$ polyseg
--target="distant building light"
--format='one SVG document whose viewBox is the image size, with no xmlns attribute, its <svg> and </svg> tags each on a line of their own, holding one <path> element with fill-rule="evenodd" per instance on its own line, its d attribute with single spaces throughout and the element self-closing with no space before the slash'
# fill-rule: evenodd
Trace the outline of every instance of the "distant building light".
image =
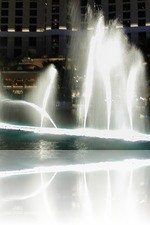
<svg viewBox="0 0 150 225">
<path fill-rule="evenodd" d="M 95 28 L 91 27 L 88 27 L 87 30 L 93 30 Z"/>
<path fill-rule="evenodd" d="M 121 29 L 119 28 L 123 28 L 123 25 L 119 24 L 121 25 L 117 25 L 116 28 Z"/>
<path fill-rule="evenodd" d="M 142 97 L 139 98 L 144 101 L 145 99 Z"/>
<path fill-rule="evenodd" d="M 8 32 L 15 32 L 15 29 L 14 28 L 10 28 L 9 27 Z"/>
<path fill-rule="evenodd" d="M 47 27 L 46 26 L 46 30 L 51 30 L 51 26 Z"/>
<path fill-rule="evenodd" d="M 61 30 L 65 30 L 68 29 L 64 26 L 60 26 L 59 29 Z"/>
<path fill-rule="evenodd" d="M 23 27 L 22 32 L 29 32 L 29 29 L 28 28 L 24 28 Z"/>
<path fill-rule="evenodd" d="M 150 22 L 148 22 L 147 21 L 146 26 L 150 26 Z"/>
<path fill-rule="evenodd" d="M 138 24 L 137 23 L 133 23 L 132 25 L 131 23 L 131 27 L 138 27 Z"/>
<path fill-rule="evenodd" d="M 77 31 L 79 29 L 74 27 L 73 26 L 72 31 Z"/>
<path fill-rule="evenodd" d="M 17 95 L 22 95 L 23 94 L 23 90 L 13 90 L 13 93 Z"/>
<path fill-rule="evenodd" d="M 43 32 L 45 30 L 43 28 L 39 28 L 35 31 L 39 32 Z"/>
</svg>

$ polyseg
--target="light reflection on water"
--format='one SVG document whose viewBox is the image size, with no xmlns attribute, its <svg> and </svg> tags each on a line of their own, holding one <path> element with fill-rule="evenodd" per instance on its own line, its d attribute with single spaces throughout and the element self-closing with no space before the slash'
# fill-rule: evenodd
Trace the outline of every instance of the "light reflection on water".
<svg viewBox="0 0 150 225">
<path fill-rule="evenodd" d="M 40 149 L 38 150 L 0 150 L 0 170 L 19 169 L 26 168 L 30 168 L 38 166 L 43 166 L 58 165 L 62 164 L 63 165 L 67 164 L 86 163 L 104 161 L 120 160 L 134 158 L 144 159 L 145 158 L 150 158 L 150 151 L 148 150 L 132 150 L 134 151 L 128 150 L 44 150 Z"/>
<path fill-rule="evenodd" d="M 0 178 L 0 220 L 1 224 L 6 225 L 12 224 L 19 225 L 30 224 L 34 225 L 39 224 L 47 225 L 51 220 L 54 225 L 75 224 L 90 224 L 88 225 L 106 224 L 105 211 L 109 225 L 121 225 L 130 224 L 128 225 L 140 224 L 147 225 L 150 220 L 149 214 L 150 204 L 149 186 L 150 182 L 149 176 L 150 172 L 150 167 L 142 166 L 144 167 L 133 169 L 128 166 L 132 166 L 131 161 L 126 160 L 125 162 L 119 161 L 120 169 L 113 169 L 112 165 L 115 165 L 119 162 L 101 163 L 99 165 L 109 164 L 109 174 L 106 166 L 104 170 L 89 171 L 85 173 L 81 166 L 79 171 L 56 172 L 31 174 L 29 173 L 10 177 Z M 46 155 L 45 160 L 49 160 L 49 167 L 56 157 L 59 161 L 58 165 L 63 164 L 65 158 L 70 159 L 67 164 L 71 164 L 74 159 L 79 162 L 79 158 L 84 163 L 87 159 L 91 162 L 98 160 L 101 161 L 101 152 L 97 151 L 83 151 L 79 150 L 75 151 L 60 151 L 46 151 L 41 152 L 37 151 L 2 151 L 0 154 L 5 162 L 8 163 L 8 158 L 12 157 L 13 161 L 16 157 L 16 163 L 20 158 L 22 163 L 27 163 L 30 158 L 34 164 L 35 159 L 36 160 L 46 166 L 44 159 L 40 159 L 42 154 Z M 108 217 L 107 203 L 111 204 L 110 213 L 110 217 Z M 133 211 L 137 218 L 133 218 L 133 214 L 130 216 L 130 209 L 133 205 Z M 148 153 L 143 151 L 142 155 L 148 158 Z M 31 163 L 29 168 L 35 167 Z M 80 166 L 74 164 L 74 168 Z M 92 223 L 88 220 L 92 218 Z M 93 154 L 94 158 L 90 158 Z M 10 166 L 7 164 L 8 170 Z M 86 167 L 91 165 L 86 164 Z M 112 152 L 116 155 L 118 153 Z M 130 202 L 131 204 L 125 204 Z"/>
<path fill-rule="evenodd" d="M 30 132 L 10 130 L 5 130 L 1 131 L 0 132 L 0 149 L 3 150 L 58 150 L 92 150 L 121 150 L 139 150 L 149 150 L 150 148 L 150 142 L 148 141 L 134 141 L 136 142 L 120 140 L 108 138 L 86 137 L 82 136 L 70 135 L 63 135 L 41 134 L 37 134 Z M 43 157 L 44 159 L 44 156 L 40 156 Z"/>
<path fill-rule="evenodd" d="M 48 145 L 47 141 L 42 139 L 43 140 L 40 140 L 36 143 L 35 144 L 34 149 L 36 149 L 40 151 L 41 150 L 42 152 L 43 148 L 45 150 L 53 150 L 58 148 L 57 145 L 58 147 L 58 143 L 56 142 L 49 142 L 49 143 Z M 42 157 L 44 157 L 43 155 Z"/>
<path fill-rule="evenodd" d="M 48 159 L 52 159 L 56 157 L 56 151 L 54 150 L 43 150 L 43 148 L 40 148 L 39 151 L 38 149 L 36 154 L 39 155 L 40 160 L 43 160 L 41 161 Z M 51 149 L 56 149 L 54 148 L 53 148 Z"/>
</svg>

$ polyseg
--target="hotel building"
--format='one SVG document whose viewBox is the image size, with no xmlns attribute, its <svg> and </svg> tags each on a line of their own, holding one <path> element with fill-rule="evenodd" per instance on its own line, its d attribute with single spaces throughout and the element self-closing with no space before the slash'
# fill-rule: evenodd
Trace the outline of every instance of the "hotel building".
<svg viewBox="0 0 150 225">
<path fill-rule="evenodd" d="M 131 40 L 136 43 L 143 42 L 147 39 L 150 39 L 150 0 L 0 0 L 0 56 L 8 58 L 23 57 L 27 56 L 34 57 L 40 57 L 44 56 L 51 57 L 66 57 L 70 46 L 70 39 L 84 30 L 88 29 L 86 24 L 85 15 L 87 12 L 88 5 L 90 5 L 96 15 L 99 10 L 102 9 L 107 21 L 118 18 Z"/>
</svg>

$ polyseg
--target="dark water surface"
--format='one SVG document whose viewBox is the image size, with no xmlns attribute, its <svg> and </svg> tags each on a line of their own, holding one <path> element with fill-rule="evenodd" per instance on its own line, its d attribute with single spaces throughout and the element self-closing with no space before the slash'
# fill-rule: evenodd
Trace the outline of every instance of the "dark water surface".
<svg viewBox="0 0 150 225">
<path fill-rule="evenodd" d="M 84 150 L 122 150 L 120 149 L 127 150 L 149 150 L 150 148 L 150 140 L 149 142 L 145 141 L 140 141 L 132 142 L 120 140 L 112 139 L 106 139 L 90 137 L 83 137 L 73 136 L 61 135 L 39 134 L 34 133 L 30 132 L 21 131 L 9 130 L 0 130 L 0 150 L 79 150 L 77 149 Z"/>
</svg>

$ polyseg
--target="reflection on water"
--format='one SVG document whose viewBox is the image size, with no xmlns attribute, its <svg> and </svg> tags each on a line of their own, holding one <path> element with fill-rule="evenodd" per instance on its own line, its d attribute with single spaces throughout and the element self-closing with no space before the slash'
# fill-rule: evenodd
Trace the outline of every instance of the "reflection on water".
<svg viewBox="0 0 150 225">
<path fill-rule="evenodd" d="M 88 161 L 92 162 L 97 160 L 101 161 L 101 153 L 98 151 L 59 151 L 43 152 L 33 151 L 2 151 L 0 154 L 7 165 L 7 169 L 9 169 L 9 157 L 16 158 L 16 162 L 20 159 L 22 163 L 26 163 L 30 162 L 30 168 L 32 169 L 25 174 L 20 174 L 21 170 L 15 171 L 16 175 L 11 176 L 12 172 L 3 177 L 0 171 L 0 223 L 4 225 L 23 225 L 27 224 L 31 225 L 46 225 L 50 224 L 59 225 L 73 224 L 94 225 L 102 224 L 109 225 L 141 225 L 139 224 L 148 225 L 150 220 L 150 193 L 149 189 L 150 181 L 150 160 L 147 160 L 149 164 L 145 164 L 146 161 L 142 161 L 142 167 L 138 167 L 141 161 L 135 160 L 128 160 L 117 162 L 106 162 L 95 164 L 78 165 L 80 159 L 82 162 Z M 49 161 L 49 169 L 39 171 L 35 174 L 30 173 L 35 165 L 41 165 L 46 166 L 47 160 Z M 76 164 L 71 166 L 67 165 L 60 167 L 64 162 L 65 158 L 76 161 Z M 56 159 L 60 161 L 54 171 L 50 171 L 52 160 Z M 140 157 L 148 157 L 148 152 L 142 152 Z M 89 169 L 91 165 L 97 168 L 93 171 Z M 40 157 L 42 154 L 46 156 L 45 159 Z M 21 169 L 26 166 L 24 164 Z M 32 165 L 30 160 L 32 158 Z M 1 164 L 1 171 L 3 169 Z"/>
<path fill-rule="evenodd" d="M 43 150 L 43 148 L 39 148 L 41 149 L 37 150 L 36 154 L 40 156 L 38 157 L 42 160 L 48 159 L 51 158 L 52 159 L 56 157 L 56 151 L 54 150 Z M 56 148 L 51 148 L 54 149 Z M 42 145 L 43 147 L 43 144 Z"/>
<path fill-rule="evenodd" d="M 18 169 L 27 168 L 31 168 L 39 166 L 43 166 L 58 165 L 62 164 L 63 165 L 67 164 L 86 163 L 104 161 L 120 160 L 134 158 L 144 159 L 145 158 L 150 158 L 150 151 L 148 150 L 132 150 L 134 151 L 128 150 L 10 150 L 0 150 L 0 170 Z"/>
<path fill-rule="evenodd" d="M 74 148 L 77 149 L 87 150 L 88 148 L 87 143 L 85 142 L 80 142 L 79 140 L 75 140 L 74 143 Z"/>
<path fill-rule="evenodd" d="M 105 138 L 89 137 L 70 135 L 62 135 L 42 134 L 38 134 L 31 132 L 20 131 L 10 130 L 1 130 L 0 133 L 0 149 L 3 150 L 15 150 L 13 149 L 20 150 L 74 150 L 92 150 L 90 149 L 96 150 L 113 149 L 111 150 L 120 149 L 132 150 L 133 149 L 146 150 L 150 149 L 150 142 L 148 141 L 136 141 L 136 142 L 113 139 L 109 138 L 109 139 Z"/>
<path fill-rule="evenodd" d="M 56 142 L 49 142 L 49 145 L 46 140 L 40 139 L 42 140 L 37 141 L 37 142 L 34 147 L 34 149 L 39 149 L 39 151 L 42 150 L 40 151 L 45 150 L 53 150 L 58 148 L 57 145 L 58 147 L 58 143 Z"/>
</svg>

